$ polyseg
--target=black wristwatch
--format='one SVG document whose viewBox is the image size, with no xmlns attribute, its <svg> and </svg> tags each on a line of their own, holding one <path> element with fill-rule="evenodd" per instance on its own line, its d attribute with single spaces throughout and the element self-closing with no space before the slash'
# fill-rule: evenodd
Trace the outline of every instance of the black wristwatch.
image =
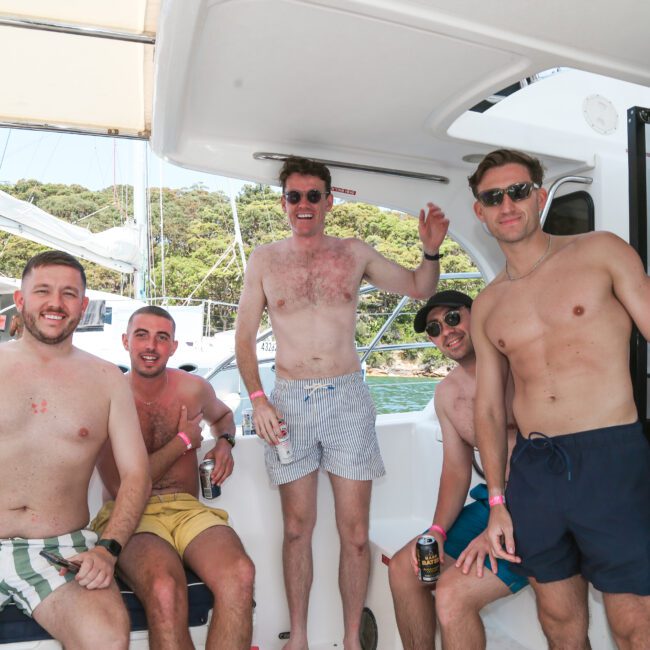
<svg viewBox="0 0 650 650">
<path fill-rule="evenodd" d="M 235 438 L 235 436 L 230 434 L 222 434 L 217 440 L 224 439 L 229 443 L 231 447 L 234 447 L 236 443 Z"/>
<path fill-rule="evenodd" d="M 423 251 L 423 255 L 426 260 L 431 261 L 439 261 L 444 255 L 445 254 L 439 253 L 437 253 L 433 255 L 431 255 Z"/>
<path fill-rule="evenodd" d="M 117 558 L 120 554 L 122 550 L 122 546 L 117 540 L 113 539 L 99 539 L 96 545 L 101 546 L 108 550 L 110 554 Z"/>
</svg>

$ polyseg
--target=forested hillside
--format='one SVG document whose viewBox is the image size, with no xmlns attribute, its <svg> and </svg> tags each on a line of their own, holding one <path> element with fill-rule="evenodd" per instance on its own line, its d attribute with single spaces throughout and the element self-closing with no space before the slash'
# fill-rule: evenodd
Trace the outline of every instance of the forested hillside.
<svg viewBox="0 0 650 650">
<path fill-rule="evenodd" d="M 148 290 L 152 298 L 168 297 L 204 299 L 234 304 L 238 302 L 243 276 L 239 254 L 229 250 L 234 241 L 234 227 L 229 198 L 221 192 L 210 192 L 199 185 L 181 189 L 163 189 L 151 188 L 149 199 L 152 271 Z M 96 232 L 121 224 L 132 216 L 132 188 L 128 186 L 111 187 L 101 191 L 91 191 L 77 185 L 42 184 L 33 180 L 24 180 L 12 185 L 0 185 L 0 189 L 18 198 L 31 202 L 53 215 Z M 328 218 L 327 234 L 342 237 L 359 237 L 373 246 L 384 255 L 408 267 L 415 267 L 421 259 L 421 247 L 417 234 L 417 220 L 407 215 L 359 203 L 340 203 L 334 207 Z M 267 186 L 247 184 L 235 199 L 247 258 L 254 246 L 288 236 L 288 226 L 280 205 L 279 193 Z M 368 343 L 400 298 L 393 295 L 376 292 L 361 298 L 357 336 L 359 344 Z M 0 231 L 0 274 L 18 278 L 27 259 L 45 248 Z M 85 262 L 90 288 L 128 294 L 131 290 L 132 278 Z M 469 257 L 448 237 L 443 245 L 442 272 L 467 272 L 476 270 Z M 424 340 L 412 331 L 412 318 L 418 306 L 414 304 L 409 306 L 383 338 L 382 343 Z M 233 328 L 236 310 L 226 305 L 212 305 L 210 312 L 215 329 Z M 438 351 L 402 352 L 402 356 L 436 367 L 441 361 Z M 483 285 L 482 280 L 442 282 L 440 288 L 458 288 L 474 296 Z M 369 359 L 370 366 L 389 365 L 396 359 L 394 355 L 379 353 Z M 164 263 L 165 272 L 163 293 L 160 205 L 163 217 Z M 223 256 L 221 264 L 213 269 L 216 261 Z"/>
</svg>

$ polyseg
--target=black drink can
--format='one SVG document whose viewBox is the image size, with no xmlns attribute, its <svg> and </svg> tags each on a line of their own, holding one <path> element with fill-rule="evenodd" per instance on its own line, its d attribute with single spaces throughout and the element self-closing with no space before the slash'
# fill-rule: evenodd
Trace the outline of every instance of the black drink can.
<svg viewBox="0 0 650 650">
<path fill-rule="evenodd" d="M 215 464 L 214 460 L 210 459 L 206 459 L 201 462 L 199 466 L 200 483 L 202 494 L 205 499 L 213 499 L 221 495 L 221 486 L 211 484 L 211 474 L 214 468 Z"/>
<path fill-rule="evenodd" d="M 423 535 L 417 539 L 416 549 L 416 553 L 418 564 L 419 574 L 419 578 L 422 582 L 431 583 L 435 583 L 438 579 L 440 575 L 440 561 L 438 543 L 434 537 L 429 535 Z"/>
</svg>

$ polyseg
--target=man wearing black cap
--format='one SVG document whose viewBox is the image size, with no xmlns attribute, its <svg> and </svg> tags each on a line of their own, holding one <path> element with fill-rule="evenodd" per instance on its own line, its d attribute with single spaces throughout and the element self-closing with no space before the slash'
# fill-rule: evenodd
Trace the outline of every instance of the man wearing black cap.
<svg viewBox="0 0 650 650">
<path fill-rule="evenodd" d="M 426 331 L 429 338 L 446 356 L 459 363 L 437 387 L 435 394 L 435 409 L 442 429 L 443 445 L 443 465 L 436 508 L 431 527 L 426 532 L 437 539 L 444 573 L 437 583 L 435 606 L 431 593 L 431 585 L 418 581 L 415 554 L 416 536 L 391 558 L 389 575 L 399 632 L 405 650 L 428 650 L 434 648 L 436 613 L 440 622 L 444 648 L 485 648 L 485 631 L 478 613 L 485 605 L 519 590 L 527 584 L 527 580 L 513 574 L 507 561 L 495 560 L 484 532 L 489 516 L 488 494 L 485 484 L 476 485 L 469 494 L 476 500 L 463 509 L 471 479 L 474 444 L 473 407 L 476 382 L 476 365 L 470 330 L 472 298 L 461 292 L 450 290 L 437 293 L 416 313 L 413 329 L 418 333 Z M 510 413 L 509 429 L 511 448 L 514 443 L 515 427 Z M 476 561 L 476 571 L 470 571 Z M 492 571 L 484 571 L 484 564 Z"/>
</svg>

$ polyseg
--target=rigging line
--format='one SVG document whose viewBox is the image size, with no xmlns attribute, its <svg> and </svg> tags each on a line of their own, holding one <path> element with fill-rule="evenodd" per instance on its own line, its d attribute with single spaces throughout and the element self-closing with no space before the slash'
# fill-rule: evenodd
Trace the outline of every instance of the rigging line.
<svg viewBox="0 0 650 650">
<path fill-rule="evenodd" d="M 113 138 L 113 165 L 112 163 L 113 171 L 113 194 L 115 202 L 118 207 L 118 210 L 121 214 L 121 206 L 120 202 L 118 198 L 118 194 L 116 180 L 116 142 Z"/>
<path fill-rule="evenodd" d="M 45 177 L 46 172 L 52 160 L 61 140 L 63 134 L 59 133 L 57 138 L 56 139 L 55 144 L 44 168 L 42 171 L 42 177 Z"/>
<path fill-rule="evenodd" d="M 108 204 L 101 208 L 72 222 L 74 224 L 78 223 L 87 219 L 98 213 L 110 208 L 113 207 L 113 204 Z"/>
<path fill-rule="evenodd" d="M 0 159 L 0 168 L 1 170 L 4 161 L 9 141 L 12 131 L 11 127 L 8 131 L 6 140 L 3 151 L 2 156 Z"/>
<path fill-rule="evenodd" d="M 161 287 L 162 295 L 165 296 L 166 294 L 165 261 L 164 238 L 163 198 L 163 172 L 162 159 L 159 159 L 159 205 L 160 227 L 160 246 L 161 268 Z"/>
<path fill-rule="evenodd" d="M 233 263 L 233 262 L 237 263 L 237 257 L 235 249 L 233 248 L 231 258 L 229 262 L 226 265 L 223 270 L 225 271 L 229 269 L 229 268 Z"/>
<path fill-rule="evenodd" d="M 242 266 L 246 269 L 246 260 L 238 213 L 234 192 L 232 184 L 232 179 L 228 178 L 230 206 L 231 207 L 235 233 L 234 237 L 241 257 Z"/>
<path fill-rule="evenodd" d="M 271 188 L 265 184 L 259 184 L 261 185 L 263 200 L 264 198 L 264 208 L 269 232 L 273 232 L 273 227 L 270 213 L 268 205 L 267 190 Z"/>
<path fill-rule="evenodd" d="M 151 189 L 149 177 L 150 153 L 150 148 L 148 145 L 145 150 L 145 161 L 144 168 L 145 184 L 147 219 L 147 244 L 149 249 L 148 260 L 148 267 L 147 271 L 151 283 L 157 290 L 157 285 L 155 281 L 155 277 L 153 272 L 155 259 L 154 254 L 154 244 L 153 239 L 151 195 Z"/>
<path fill-rule="evenodd" d="M 208 272 L 204 275 L 203 279 L 199 282 L 192 292 L 187 296 L 185 300 L 184 305 L 188 305 L 192 297 L 205 282 L 208 278 L 216 269 L 220 264 L 225 257 L 234 250 L 234 242 L 230 244 L 213 265 Z"/>
<path fill-rule="evenodd" d="M 27 167 L 27 171 L 24 177 L 26 178 L 30 178 L 30 173 L 29 171 L 40 146 L 44 138 L 45 134 L 43 133 L 40 138 L 39 138 L 29 163 Z"/>
<path fill-rule="evenodd" d="M 0 259 L 4 254 L 4 253 L 8 245 L 12 238 L 11 234 L 7 234 L 5 241 L 4 239 L 4 244 L 1 251 L 0 252 Z"/>
</svg>

